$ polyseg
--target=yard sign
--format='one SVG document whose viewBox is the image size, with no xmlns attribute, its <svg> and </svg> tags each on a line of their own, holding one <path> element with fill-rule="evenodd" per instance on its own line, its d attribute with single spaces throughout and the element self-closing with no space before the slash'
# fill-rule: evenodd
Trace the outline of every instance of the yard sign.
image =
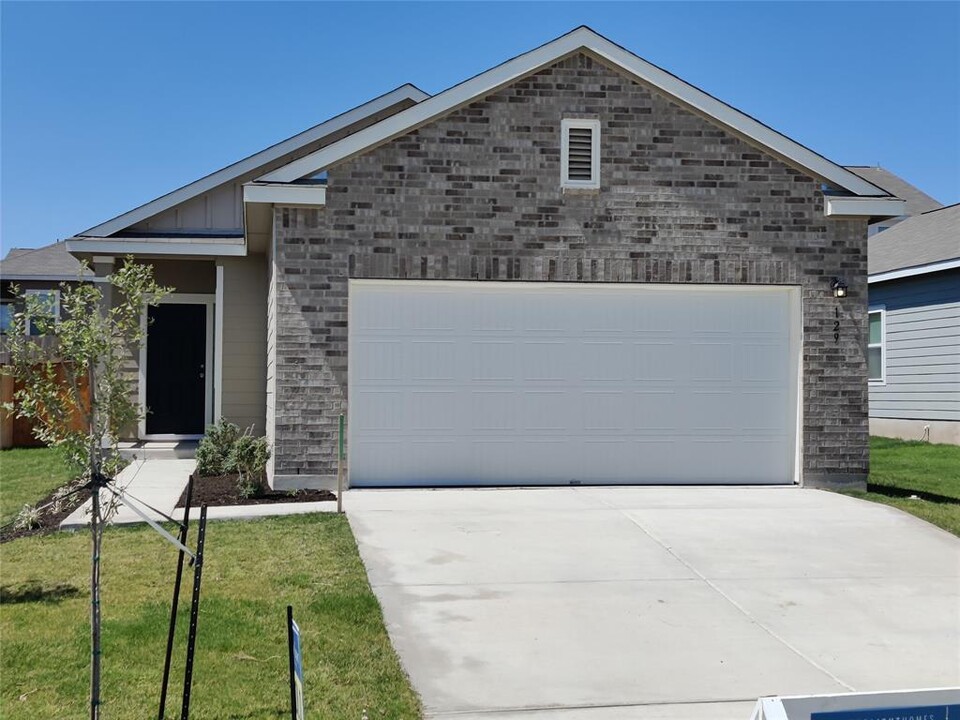
<svg viewBox="0 0 960 720">
<path fill-rule="evenodd" d="M 303 672 L 300 629 L 293 619 L 293 607 L 288 605 L 287 611 L 289 657 L 291 703 L 291 714 L 292 720 L 305 720 L 303 687 Z"/>
</svg>

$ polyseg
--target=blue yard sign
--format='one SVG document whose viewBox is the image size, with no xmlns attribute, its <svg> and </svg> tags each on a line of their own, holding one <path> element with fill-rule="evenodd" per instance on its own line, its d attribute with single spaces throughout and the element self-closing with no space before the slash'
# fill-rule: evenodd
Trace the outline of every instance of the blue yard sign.
<svg viewBox="0 0 960 720">
<path fill-rule="evenodd" d="M 936 705 L 934 706 L 890 708 L 817 712 L 811 714 L 811 720 L 960 720 L 960 705 Z"/>
<path fill-rule="evenodd" d="M 303 670 L 300 629 L 293 619 L 293 611 L 292 606 L 287 606 L 287 612 L 290 678 L 291 708 L 291 720 L 305 720 L 303 685 Z"/>
</svg>

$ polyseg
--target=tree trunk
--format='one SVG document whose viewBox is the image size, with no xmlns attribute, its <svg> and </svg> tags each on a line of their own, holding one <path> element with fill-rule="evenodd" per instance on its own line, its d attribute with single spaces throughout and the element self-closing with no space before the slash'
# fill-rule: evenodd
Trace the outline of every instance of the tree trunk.
<svg viewBox="0 0 960 720">
<path fill-rule="evenodd" d="M 103 530 L 103 519 L 101 515 L 100 490 L 103 479 L 102 474 L 103 463 L 97 443 L 95 381 L 95 372 L 92 362 L 88 366 L 88 377 L 90 390 L 89 431 L 89 443 L 91 483 L 91 528 L 92 540 L 91 585 L 91 669 L 90 720 L 100 720 L 101 640 L 100 567 L 100 560 Z"/>
<path fill-rule="evenodd" d="M 102 531 L 102 524 L 100 516 L 99 473 L 93 477 L 91 514 L 92 552 L 91 577 L 91 645 L 92 649 L 91 666 L 91 685 L 90 720 L 99 720 L 100 716 L 101 637 L 100 586 L 100 562 Z"/>
</svg>

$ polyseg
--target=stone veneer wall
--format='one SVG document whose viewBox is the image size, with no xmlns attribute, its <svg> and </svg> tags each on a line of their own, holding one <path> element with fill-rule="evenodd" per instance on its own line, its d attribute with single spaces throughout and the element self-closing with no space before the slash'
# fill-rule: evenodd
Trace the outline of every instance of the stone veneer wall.
<svg viewBox="0 0 960 720">
<path fill-rule="evenodd" d="M 866 220 L 831 220 L 824 217 L 822 184 L 586 54 L 577 54 L 362 155 L 329 169 L 326 209 L 276 208 L 276 301 L 275 434 L 274 482 L 280 487 L 328 483 L 336 471 L 337 414 L 347 406 L 347 278 L 364 278 L 682 283 L 789 284 L 803 287 L 803 476 L 806 484 L 863 480 L 868 468 L 868 410 L 864 351 L 866 326 Z M 601 119 L 601 190 L 564 192 L 560 187 L 560 126 L 563 116 Z M 838 301 L 831 295 L 830 280 L 842 274 L 850 285 L 848 298 Z M 833 323 L 840 307 L 840 342 L 834 342 Z"/>
</svg>

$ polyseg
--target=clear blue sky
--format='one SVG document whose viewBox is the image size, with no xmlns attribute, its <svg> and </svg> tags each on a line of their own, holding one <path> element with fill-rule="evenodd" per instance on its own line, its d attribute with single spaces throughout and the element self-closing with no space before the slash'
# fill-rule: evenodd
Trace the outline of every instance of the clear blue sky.
<svg viewBox="0 0 960 720">
<path fill-rule="evenodd" d="M 409 81 L 432 94 L 583 24 L 841 164 L 881 164 L 945 203 L 960 202 L 960 4 L 954 2 L 632 3 L 271 3 L 249 2 L 177 3 L 2 3 L 2 166 L 2 248 L 39 246 L 84 230 Z"/>
</svg>

